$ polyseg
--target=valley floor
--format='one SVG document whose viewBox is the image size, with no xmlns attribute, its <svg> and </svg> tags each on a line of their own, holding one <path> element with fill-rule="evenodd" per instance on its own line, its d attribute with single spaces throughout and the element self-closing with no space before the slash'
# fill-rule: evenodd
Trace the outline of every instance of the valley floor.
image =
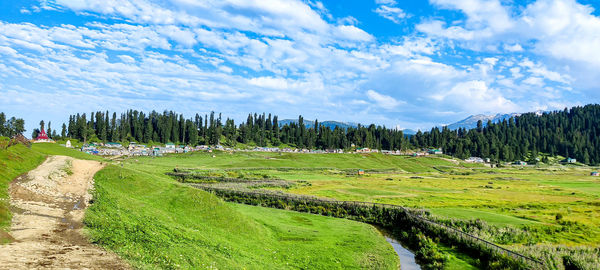
<svg viewBox="0 0 600 270">
<path fill-rule="evenodd" d="M 69 252 L 68 245 L 81 245 L 80 249 L 94 247 L 86 242 L 67 242 L 83 226 L 91 242 L 116 253 L 134 268 L 172 268 L 195 269 L 201 268 L 292 269 L 302 268 L 317 269 L 398 269 L 399 261 L 392 248 L 372 226 L 363 223 L 302 213 L 227 203 L 212 194 L 178 182 L 165 174 L 176 169 L 185 169 L 207 177 L 226 177 L 238 179 L 271 179 L 292 183 L 286 187 L 269 187 L 271 191 L 315 196 L 334 199 L 384 203 L 427 209 L 437 218 L 451 222 L 458 228 L 498 244 L 521 251 L 552 264 L 552 269 L 564 269 L 562 258 L 567 255 L 589 266 L 598 265 L 600 212 L 600 180 L 589 176 L 590 167 L 556 166 L 488 168 L 448 158 L 387 156 L 379 154 L 320 154 L 232 153 L 218 152 L 211 153 L 191 153 L 158 158 L 138 157 L 116 161 L 100 170 L 99 162 L 74 160 L 70 158 L 52 158 L 48 162 L 55 164 L 72 162 L 72 169 L 62 168 L 71 177 L 48 169 L 44 172 L 52 182 L 19 179 L 12 184 L 11 201 L 16 239 L 26 239 L 24 228 L 35 228 L 38 224 L 23 225 L 23 219 L 36 220 L 54 230 L 51 235 L 30 238 L 45 245 L 65 243 L 62 247 Z M 65 197 L 56 196 L 63 180 L 73 178 L 85 163 L 89 174 L 78 178 L 82 186 Z M 92 202 L 81 224 L 82 210 L 72 209 L 86 195 L 80 192 L 96 171 Z M 449 269 L 471 269 L 473 259 L 448 247 L 447 254 L 453 254 L 445 267 Z M 81 158 L 89 157 L 80 152 L 52 145 L 37 145 L 32 150 L 47 154 L 63 154 Z M 65 256 L 59 249 L 47 249 L 36 255 L 42 258 L 52 258 L 58 262 Z M 42 192 L 28 201 L 23 199 L 23 192 Z M 357 169 L 365 169 L 365 175 L 357 175 Z M 21 244 L 17 241 L 0 249 Z M 103 250 L 89 251 L 92 255 Z M 92 159 L 103 160 L 95 156 L 88 156 Z"/>
<path fill-rule="evenodd" d="M 371 225 L 353 221 L 290 211 L 230 204 L 209 193 L 177 182 L 162 173 L 144 170 L 139 167 L 127 164 L 123 167 L 110 165 L 96 174 L 94 200 L 86 214 L 85 221 L 93 242 L 114 251 L 136 268 L 231 269 L 398 269 L 398 257 L 382 235 Z"/>
</svg>

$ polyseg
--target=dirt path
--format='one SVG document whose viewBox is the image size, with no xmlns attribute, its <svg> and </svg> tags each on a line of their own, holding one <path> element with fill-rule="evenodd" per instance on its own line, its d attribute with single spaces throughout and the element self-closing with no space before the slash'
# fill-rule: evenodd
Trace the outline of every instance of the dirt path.
<svg viewBox="0 0 600 270">
<path fill-rule="evenodd" d="M 88 242 L 82 233 L 84 211 L 91 197 L 88 191 L 93 185 L 93 175 L 103 167 L 99 162 L 78 160 L 62 156 L 52 156 L 41 165 L 27 174 L 12 182 L 10 187 L 11 203 L 11 209 L 13 216 L 10 235 L 15 239 L 10 245 L 0 245 L 0 269 L 130 269 L 116 255 Z"/>
</svg>

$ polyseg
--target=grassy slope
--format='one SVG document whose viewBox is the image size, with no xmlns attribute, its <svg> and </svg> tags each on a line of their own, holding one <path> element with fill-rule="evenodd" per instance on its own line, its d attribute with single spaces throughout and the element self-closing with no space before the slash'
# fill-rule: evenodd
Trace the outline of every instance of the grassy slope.
<svg viewBox="0 0 600 270">
<path fill-rule="evenodd" d="M 45 155 L 36 151 L 34 151 L 22 145 L 17 145 L 4 150 L 0 150 L 0 231 L 5 230 L 10 225 L 11 215 L 9 209 L 9 203 L 8 186 L 11 181 L 18 176 L 36 167 L 45 160 Z M 3 239 L 0 232 L 0 243 L 7 241 L 7 239 Z"/>
<path fill-rule="evenodd" d="M 220 152 L 214 153 L 193 153 L 181 155 L 173 155 L 161 158 L 149 158 L 143 157 L 127 160 L 128 165 L 139 169 L 154 173 L 162 173 L 170 171 L 175 167 L 186 168 L 212 169 L 219 168 L 275 168 L 279 167 L 310 168 L 318 167 L 335 168 L 396 169 L 414 173 L 437 172 L 434 166 L 458 166 L 453 162 L 441 158 L 425 157 L 417 158 L 398 156 L 389 156 L 378 154 L 359 155 L 355 154 L 327 154 L 323 155 L 305 154 L 250 153 L 238 153 L 232 154 Z M 292 171 L 286 172 L 270 170 L 264 170 L 257 173 L 264 173 L 292 180 L 318 180 L 329 181 L 336 178 L 341 179 L 347 177 L 328 173 L 324 174 L 320 171 Z M 448 263 L 448 269 L 471 269 L 468 258 L 462 258 L 460 254 L 456 254 L 451 250 L 446 250 L 453 255 Z M 363 194 L 355 199 L 363 199 L 367 196 L 382 196 L 389 195 L 384 188 L 375 188 L 371 187 L 363 188 L 359 186 L 352 191 Z M 260 217 L 271 219 L 266 213 Z"/>
<path fill-rule="evenodd" d="M 73 149 L 67 148 L 58 144 L 54 143 L 34 143 L 32 146 L 32 150 L 48 155 L 59 155 L 68 156 L 79 159 L 89 160 L 104 161 L 105 159 L 101 157 L 89 154 Z"/>
<path fill-rule="evenodd" d="M 232 154 L 217 152 L 213 153 L 196 153 L 166 157 L 161 159 L 141 158 L 130 161 L 137 167 L 158 173 L 169 171 L 175 167 L 194 168 L 311 167 L 357 168 L 374 169 L 394 168 L 406 171 L 402 173 L 365 175 L 360 177 L 324 171 L 288 171 L 264 170 L 255 172 L 291 180 L 308 180 L 312 185 L 304 185 L 285 191 L 338 199 L 397 204 L 412 207 L 422 207 L 430 209 L 438 215 L 468 219 L 478 218 L 498 226 L 532 226 L 542 229 L 561 229 L 562 225 L 555 218 L 558 213 L 564 216 L 563 221 L 579 224 L 560 233 L 541 233 L 538 237 L 545 242 L 571 244 L 587 244 L 600 242 L 600 178 L 589 177 L 590 168 L 558 166 L 554 167 L 526 168 L 512 167 L 492 169 L 470 164 L 456 163 L 435 157 L 417 158 L 379 155 L 337 154 L 316 155 L 310 154 L 245 153 Z"/>
<path fill-rule="evenodd" d="M 324 254 L 327 258 L 324 263 L 311 263 L 308 267 L 314 269 L 327 269 L 333 266 L 345 269 L 358 265 L 376 268 L 386 268 L 392 265 L 391 261 L 384 261 L 384 257 L 379 254 L 390 254 L 388 245 L 383 242 L 380 233 L 373 227 L 362 223 L 303 213 L 231 203 L 232 207 L 267 227 L 276 238 L 284 243 L 285 261 L 295 265 L 304 265 L 309 261 L 314 260 L 315 253 Z M 374 248 L 363 254 L 366 245 Z M 334 242 L 336 247 L 331 247 Z"/>
<path fill-rule="evenodd" d="M 142 167 L 145 163 L 149 167 L 145 170 L 161 171 L 165 172 L 171 170 L 175 167 L 188 168 L 208 169 L 215 168 L 251 168 L 278 167 L 309 168 L 370 169 L 394 169 L 403 170 L 409 172 L 435 172 L 434 166 L 457 166 L 453 163 L 443 159 L 431 157 L 423 157 L 417 158 L 402 156 L 391 156 L 379 154 L 325 154 L 269 153 L 247 152 L 230 153 L 217 151 L 213 153 L 195 152 L 186 154 L 172 155 L 164 158 L 156 159 L 145 157 L 136 158 L 139 162 L 138 166 Z"/>
<path fill-rule="evenodd" d="M 96 188 L 95 201 L 86 213 L 85 221 L 93 240 L 113 250 L 139 268 L 211 268 L 233 269 L 244 266 L 250 269 L 283 269 L 287 268 L 322 269 L 370 268 L 388 269 L 397 268 L 397 258 L 390 246 L 367 225 L 349 221 L 270 209 L 234 206 L 225 203 L 208 193 L 181 185 L 162 175 L 127 168 L 121 169 L 115 166 L 109 166 L 96 175 Z M 123 170 L 124 179 L 120 179 L 120 170 Z"/>
</svg>

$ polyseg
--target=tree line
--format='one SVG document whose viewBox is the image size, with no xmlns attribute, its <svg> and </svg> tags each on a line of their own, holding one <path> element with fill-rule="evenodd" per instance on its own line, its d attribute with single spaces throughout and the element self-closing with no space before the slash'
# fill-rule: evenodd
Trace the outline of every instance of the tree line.
<svg viewBox="0 0 600 270">
<path fill-rule="evenodd" d="M 336 127 L 332 129 L 319 124 L 318 119 L 310 129 L 305 125 L 303 117 L 299 116 L 297 121 L 282 125 L 279 124 L 278 116 L 269 114 L 249 114 L 246 120 L 238 124 L 231 118 L 223 119 L 221 114 L 212 113 L 188 118 L 171 111 L 145 113 L 137 110 L 129 110 L 124 113 L 95 112 L 71 115 L 67 124 L 63 124 L 60 137 L 67 137 L 87 141 L 112 141 L 148 143 L 165 143 L 169 142 L 192 145 L 206 144 L 234 146 L 239 143 L 261 146 L 279 146 L 283 144 L 292 147 L 314 149 L 331 149 L 368 148 L 384 150 L 415 150 L 433 148 L 440 148 L 447 154 L 462 158 L 473 156 L 489 158 L 494 162 L 523 160 L 530 162 L 547 161 L 547 156 L 558 155 L 575 158 L 579 161 L 588 164 L 600 164 L 600 105 L 588 105 L 541 114 L 529 113 L 496 123 L 479 121 L 476 128 L 468 130 L 463 128 L 457 130 L 435 127 L 425 132 L 418 131 L 414 136 L 405 136 L 402 131 L 374 125 L 344 128 Z M 50 134 L 50 122 L 48 123 L 48 134 L 58 135 L 54 129 Z"/>
<path fill-rule="evenodd" d="M 24 120 L 20 118 L 13 117 L 7 118 L 6 114 L 4 112 L 0 112 L 0 136 L 11 137 L 15 135 L 23 133 L 25 130 L 24 126 L 25 124 Z"/>
<path fill-rule="evenodd" d="M 466 158 L 472 156 L 489 158 L 494 161 L 512 161 L 521 160 L 535 163 L 539 161 L 547 161 L 547 156 L 554 156 L 559 155 L 576 159 L 584 164 L 600 164 L 600 105 L 596 104 L 540 114 L 528 113 L 497 123 L 488 122 L 485 126 L 479 121 L 476 128 L 470 130 L 460 129 L 453 131 L 446 129 L 433 128 L 430 132 L 419 132 L 410 139 L 411 145 L 416 148 L 431 147 L 438 147 L 443 148 L 444 152 L 460 158 Z M 546 154 L 538 161 L 540 153 Z"/>
<path fill-rule="evenodd" d="M 320 149 L 344 149 L 352 147 L 365 147 L 377 149 L 390 149 L 399 150 L 408 146 L 408 138 L 403 135 L 402 131 L 373 125 L 353 127 L 346 129 L 338 127 L 333 129 L 323 126 L 316 119 L 314 127 L 307 128 L 301 115 L 296 123 L 291 123 L 280 126 L 278 116 L 269 114 L 249 114 L 245 121 L 237 125 L 233 119 L 223 119 L 221 114 L 210 113 L 202 116 L 198 114 L 189 119 L 172 111 L 165 111 L 161 113 L 154 111 L 147 114 L 136 110 L 129 110 L 121 114 L 100 111 L 89 114 L 76 114 L 69 117 L 68 125 L 63 126 L 63 136 L 86 141 L 98 140 L 103 141 L 135 141 L 141 143 L 165 143 L 169 142 L 192 145 L 205 144 L 210 145 L 223 144 L 229 146 L 234 146 L 239 143 L 261 146 L 279 146 L 283 144 L 299 148 Z"/>
</svg>

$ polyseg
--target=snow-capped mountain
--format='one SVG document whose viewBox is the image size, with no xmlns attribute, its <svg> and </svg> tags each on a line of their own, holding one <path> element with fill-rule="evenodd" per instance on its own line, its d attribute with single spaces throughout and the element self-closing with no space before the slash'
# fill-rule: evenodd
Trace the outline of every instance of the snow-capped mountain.
<svg viewBox="0 0 600 270">
<path fill-rule="evenodd" d="M 472 115 L 462 120 L 448 125 L 449 130 L 456 130 L 460 128 L 472 129 L 477 127 L 477 123 L 480 119 L 483 123 L 483 126 L 486 126 L 488 121 L 495 123 L 501 122 L 509 119 L 512 117 L 518 117 L 524 113 L 511 113 L 509 114 L 483 115 L 485 114 Z M 540 110 L 541 111 L 532 112 L 539 116 L 540 116 L 545 112 Z"/>
</svg>

